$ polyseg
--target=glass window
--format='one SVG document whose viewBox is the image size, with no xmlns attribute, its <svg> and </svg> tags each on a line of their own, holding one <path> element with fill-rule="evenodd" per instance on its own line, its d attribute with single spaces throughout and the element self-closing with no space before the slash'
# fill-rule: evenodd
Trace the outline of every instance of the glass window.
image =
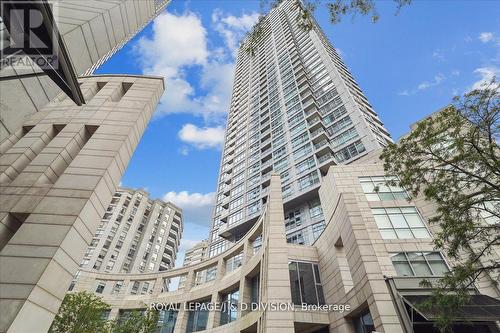
<svg viewBox="0 0 500 333">
<path fill-rule="evenodd" d="M 353 139 L 358 137 L 358 134 L 354 126 L 350 128 L 332 139 L 331 142 L 332 147 L 336 147 L 340 146 Z"/>
<path fill-rule="evenodd" d="M 240 197 L 230 202 L 229 207 L 230 210 L 232 210 L 239 207 L 243 204 L 244 198 L 242 197 Z"/>
<path fill-rule="evenodd" d="M 299 175 L 312 169 L 316 166 L 316 164 L 313 156 L 310 157 L 296 165 L 296 169 L 297 175 Z"/>
<path fill-rule="evenodd" d="M 289 271 L 291 286 L 292 302 L 297 305 L 304 303 L 309 304 L 324 304 L 324 297 L 321 282 L 319 275 L 319 270 L 317 264 L 302 262 L 289 262 Z"/>
<path fill-rule="evenodd" d="M 301 225 L 301 213 L 300 208 L 296 210 L 290 211 L 286 213 L 285 214 L 285 230 L 289 230 L 296 227 Z"/>
<path fill-rule="evenodd" d="M 173 305 L 172 307 L 173 309 L 161 310 L 158 312 L 159 318 L 158 316 L 157 329 L 155 332 L 160 333 L 173 333 L 174 331 L 178 313 L 178 310 L 173 308 L 175 307 Z M 179 308 L 179 306 L 176 307 Z"/>
<path fill-rule="evenodd" d="M 112 292 L 112 294 L 116 294 L 119 293 L 123 285 L 123 281 L 117 281 L 114 286 Z"/>
<path fill-rule="evenodd" d="M 335 158 L 338 164 L 339 163 L 340 163 L 355 157 L 356 156 L 362 153 L 366 150 L 361 140 L 359 140 L 355 142 L 342 149 L 335 153 Z"/>
<path fill-rule="evenodd" d="M 242 265 L 243 253 L 240 253 L 226 260 L 226 272 L 230 272 L 237 269 L 238 268 Z"/>
<path fill-rule="evenodd" d="M 393 181 L 398 181 L 397 177 L 385 176 L 368 176 L 366 177 L 359 177 L 359 180 L 368 201 L 374 201 L 397 200 L 405 200 L 409 198 L 406 192 L 402 187 L 389 185 L 386 183 Z"/>
<path fill-rule="evenodd" d="M 321 216 L 322 218 L 323 214 L 321 204 L 319 200 L 316 200 L 316 201 L 309 203 L 309 212 L 310 218 L 313 218 Z"/>
<path fill-rule="evenodd" d="M 324 221 L 320 221 L 322 222 L 317 223 L 313 225 L 312 224 L 312 229 L 313 239 L 316 240 L 323 231 L 324 230 L 326 226 Z"/>
<path fill-rule="evenodd" d="M 220 324 L 223 325 L 235 321 L 237 318 L 238 312 L 239 290 L 235 290 L 233 291 L 222 295 L 221 313 Z"/>
<path fill-rule="evenodd" d="M 259 302 L 259 293 L 260 277 L 258 272 L 251 280 L 251 303 L 255 304 Z"/>
<path fill-rule="evenodd" d="M 102 294 L 105 287 L 105 283 L 103 282 L 99 282 L 96 288 L 95 292 L 101 294 Z"/>
<path fill-rule="evenodd" d="M 371 314 L 369 311 L 367 311 L 358 316 L 353 319 L 355 329 L 355 333 L 370 333 L 376 330 L 375 329 L 375 328 Z"/>
<path fill-rule="evenodd" d="M 237 223 L 242 220 L 243 216 L 243 211 L 239 211 L 239 212 L 233 214 L 228 217 L 228 225 L 231 225 Z"/>
<path fill-rule="evenodd" d="M 430 234 L 415 207 L 398 207 L 394 208 L 372 208 L 372 212 L 380 232 L 383 239 L 398 239 L 421 238 L 431 238 Z"/>
<path fill-rule="evenodd" d="M 394 266 L 398 276 L 441 276 L 450 270 L 440 252 L 402 252 L 391 254 L 391 260 Z"/>
<path fill-rule="evenodd" d="M 207 301 L 199 304 L 193 305 L 195 304 L 188 305 L 188 309 L 196 309 L 189 311 L 187 327 L 187 333 L 205 330 L 207 325 L 209 311 L 208 310 L 210 307 Z"/>
<path fill-rule="evenodd" d="M 140 282 L 138 281 L 133 281 L 133 284 L 131 290 L 131 294 L 137 294 L 138 290 L 139 290 Z"/>
<path fill-rule="evenodd" d="M 300 231 L 297 231 L 288 235 L 287 236 L 287 243 L 302 245 L 306 244 L 305 243 L 305 240 L 303 232 L 303 230 L 298 230 Z"/>
<path fill-rule="evenodd" d="M 298 181 L 300 191 L 308 188 L 320 182 L 319 178 L 318 173 L 315 171 L 302 178 L 301 177 Z"/>
</svg>

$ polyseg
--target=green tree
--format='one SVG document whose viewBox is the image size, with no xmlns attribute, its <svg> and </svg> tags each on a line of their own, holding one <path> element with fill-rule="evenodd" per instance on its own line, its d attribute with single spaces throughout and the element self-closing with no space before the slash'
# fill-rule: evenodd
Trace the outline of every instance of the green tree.
<svg viewBox="0 0 500 333">
<path fill-rule="evenodd" d="M 157 326 L 158 318 L 159 316 L 157 311 L 150 309 L 143 311 L 135 310 L 126 315 L 126 317 L 115 322 L 112 332 L 115 333 L 150 333 L 154 332 Z"/>
<path fill-rule="evenodd" d="M 497 288 L 500 275 L 500 150 L 498 144 L 500 137 L 500 85 L 494 79 L 479 89 L 472 90 L 460 98 L 455 98 L 452 105 L 418 123 L 411 133 L 398 142 L 385 148 L 381 156 L 387 174 L 399 176 L 401 185 L 407 189 L 413 197 L 421 197 L 436 204 L 437 208 L 436 214 L 429 222 L 438 230 L 433 241 L 436 249 L 443 251 L 456 263 L 451 272 L 447 274 L 434 286 L 428 281 L 423 282 L 424 286 L 435 288 L 433 296 L 424 306 L 438 315 L 437 323 L 443 332 L 449 330 L 456 308 L 467 301 L 470 289 L 480 276 L 490 280 L 493 288 Z"/>
<path fill-rule="evenodd" d="M 100 333 L 109 332 L 110 327 L 110 323 L 101 317 L 103 312 L 109 309 L 109 305 L 103 302 L 101 298 L 90 293 L 84 292 L 71 293 L 66 295 L 58 312 L 49 330 L 50 333 Z"/>
<path fill-rule="evenodd" d="M 122 318 L 117 320 L 110 321 L 102 316 L 105 311 L 109 310 L 110 306 L 103 301 L 102 298 L 87 292 L 84 291 L 80 292 L 70 293 L 66 295 L 60 308 L 49 330 L 49 333 L 151 333 L 155 331 L 158 320 L 158 312 L 151 309 L 143 311 L 136 310 L 132 311 Z"/>
<path fill-rule="evenodd" d="M 327 8 L 329 15 L 330 21 L 333 25 L 341 22 L 343 17 L 350 16 L 354 19 L 357 15 L 370 16 L 373 22 L 377 22 L 380 17 L 377 10 L 376 1 L 374 0 L 302 0 L 302 6 L 307 14 L 315 12 L 317 8 L 324 6 Z M 263 12 L 270 8 L 277 6 L 278 4 L 284 0 L 261 0 L 260 5 L 262 13 Z M 396 15 L 403 7 L 411 4 L 412 0 L 392 0 L 396 6 Z M 299 0 L 293 0 L 298 4 Z"/>
<path fill-rule="evenodd" d="M 298 9 L 297 13 L 296 20 L 300 28 L 307 31 L 313 29 L 312 18 L 315 11 L 324 5 L 328 10 L 330 21 L 333 25 L 340 22 L 344 16 L 350 16 L 354 19 L 357 15 L 370 16 L 373 22 L 379 21 L 379 15 L 376 6 L 375 0 L 293 0 L 295 8 Z M 260 7 L 261 15 L 258 21 L 254 26 L 247 34 L 244 39 L 246 42 L 242 44 L 243 49 L 252 56 L 254 55 L 258 45 L 262 38 L 263 30 L 263 23 L 264 13 L 280 4 L 283 0 L 260 0 Z M 403 7 L 411 4 L 412 0 L 391 0 L 397 5 L 396 16 Z"/>
</svg>

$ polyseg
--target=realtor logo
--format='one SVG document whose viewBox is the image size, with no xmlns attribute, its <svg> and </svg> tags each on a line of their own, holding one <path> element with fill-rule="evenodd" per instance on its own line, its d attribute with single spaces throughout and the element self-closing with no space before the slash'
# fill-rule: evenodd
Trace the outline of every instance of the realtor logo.
<svg viewBox="0 0 500 333">
<path fill-rule="evenodd" d="M 53 9 L 57 8 L 44 0 L 34 1 L 7 1 L 1 1 L 0 9 L 0 13 L 2 17 L 0 46 L 1 58 L 1 67 L 11 65 L 17 68 L 20 66 L 27 66 L 31 67 L 35 65 L 43 69 L 48 68 L 58 68 L 57 55 L 57 44 L 58 40 L 53 17 Z"/>
</svg>

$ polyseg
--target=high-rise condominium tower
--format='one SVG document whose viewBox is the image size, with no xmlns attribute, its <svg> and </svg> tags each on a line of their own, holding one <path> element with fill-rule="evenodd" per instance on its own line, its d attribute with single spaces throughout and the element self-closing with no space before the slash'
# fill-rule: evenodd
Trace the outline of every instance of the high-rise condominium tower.
<svg viewBox="0 0 500 333">
<path fill-rule="evenodd" d="M 310 30 L 302 28 L 297 18 L 302 10 L 298 1 L 283 1 L 258 24 L 259 37 L 251 48 L 245 47 L 251 42 L 247 37 L 239 51 L 218 183 L 216 203 L 210 237 L 209 256 L 221 253 L 232 242 L 238 240 L 253 224 L 261 213 L 261 208 L 266 200 L 272 170 L 281 173 L 287 242 L 309 245 L 325 226 L 318 191 L 321 179 L 331 164 L 347 164 L 392 141 L 384 126 L 343 62 L 316 22 L 312 21 Z"/>
<path fill-rule="evenodd" d="M 84 268 L 101 272 L 120 273 L 135 273 L 163 271 L 174 267 L 177 252 L 183 229 L 181 210 L 170 202 L 164 202 L 160 200 L 151 200 L 145 191 L 120 188 L 114 195 L 108 207 L 80 266 Z"/>
</svg>

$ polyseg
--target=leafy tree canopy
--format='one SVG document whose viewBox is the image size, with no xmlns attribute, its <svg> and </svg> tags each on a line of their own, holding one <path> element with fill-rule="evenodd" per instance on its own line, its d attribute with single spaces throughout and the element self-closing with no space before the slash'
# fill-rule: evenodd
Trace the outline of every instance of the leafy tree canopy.
<svg viewBox="0 0 500 333">
<path fill-rule="evenodd" d="M 60 308 L 49 330 L 49 333 L 102 333 L 109 332 L 111 327 L 109 322 L 102 318 L 104 312 L 109 309 L 109 305 L 103 302 L 101 298 L 93 294 L 85 292 L 71 293 L 66 295 Z"/>
<path fill-rule="evenodd" d="M 350 16 L 354 19 L 357 15 L 370 16 L 373 22 L 377 22 L 379 18 L 375 0 L 293 0 L 295 8 L 299 9 L 296 20 L 300 28 L 306 31 L 311 30 L 313 26 L 312 21 L 312 17 L 315 11 L 319 8 L 326 7 L 329 14 L 330 21 L 333 25 L 341 22 L 343 17 Z M 260 0 L 260 7 L 261 15 L 258 21 L 255 25 L 247 34 L 244 39 L 246 42 L 241 45 L 245 51 L 253 57 L 258 44 L 262 38 L 262 28 L 264 13 L 277 6 L 284 0 Z M 397 6 L 396 14 L 398 14 L 401 8 L 410 4 L 413 0 L 392 0 Z"/>
<path fill-rule="evenodd" d="M 66 295 L 60 308 L 49 330 L 49 333 L 151 333 L 155 331 L 158 320 L 158 312 L 151 309 L 143 311 L 135 310 L 128 313 L 118 320 L 107 320 L 103 314 L 111 307 L 102 300 L 102 298 L 87 292 L 83 291 L 81 292 L 70 293 Z"/>
</svg>

